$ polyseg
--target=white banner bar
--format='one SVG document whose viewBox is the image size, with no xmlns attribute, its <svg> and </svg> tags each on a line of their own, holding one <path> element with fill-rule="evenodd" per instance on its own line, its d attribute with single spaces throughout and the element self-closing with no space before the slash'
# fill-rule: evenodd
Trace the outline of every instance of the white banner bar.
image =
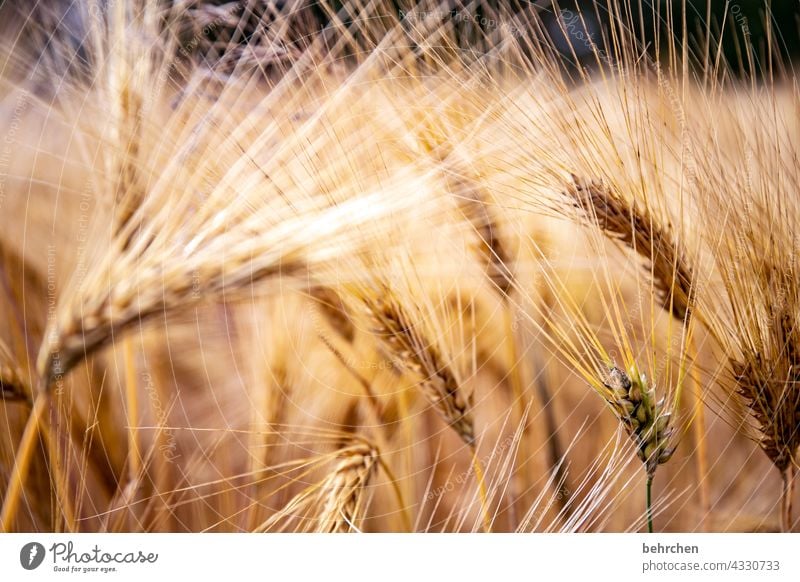
<svg viewBox="0 0 800 582">
<path fill-rule="evenodd" d="M 194 579 L 239 582 L 255 575 L 261 580 L 388 581 L 418 582 L 440 578 L 459 582 L 513 579 L 559 580 L 631 580 L 643 575 L 653 580 L 729 580 L 800 581 L 800 534 L 577 534 L 573 535 L 447 534 L 306 535 L 302 534 L 0 534 L 0 570 L 3 580 L 112 580 L 116 581 L 181 580 L 179 576 L 192 575 Z"/>
</svg>

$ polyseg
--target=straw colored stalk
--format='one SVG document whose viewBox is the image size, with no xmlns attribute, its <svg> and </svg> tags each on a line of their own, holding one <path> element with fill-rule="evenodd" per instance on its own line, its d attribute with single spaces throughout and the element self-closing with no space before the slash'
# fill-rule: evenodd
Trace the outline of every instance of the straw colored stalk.
<svg viewBox="0 0 800 582">
<path fill-rule="evenodd" d="M 793 363 L 788 370 L 780 371 L 776 369 L 775 362 L 766 359 L 756 352 L 749 352 L 744 361 L 731 361 L 738 392 L 748 407 L 759 426 L 759 443 L 763 451 L 781 474 L 784 483 L 782 492 L 781 525 L 783 531 L 791 531 L 793 520 L 792 500 L 795 480 L 797 451 L 800 443 L 800 392 L 797 388 L 800 383 L 800 362 Z"/>
<path fill-rule="evenodd" d="M 521 423 L 527 418 L 527 406 L 524 393 L 525 380 L 524 376 L 525 366 L 518 352 L 518 345 L 514 330 L 515 306 L 510 299 L 514 284 L 514 274 L 510 267 L 512 258 L 503 240 L 501 227 L 496 216 L 491 210 L 489 197 L 477 181 L 470 179 L 459 171 L 460 166 L 456 165 L 450 176 L 450 189 L 457 197 L 461 211 L 474 230 L 478 242 L 474 247 L 476 256 L 486 271 L 486 276 L 500 296 L 505 306 L 505 329 L 509 350 L 510 379 L 517 412 L 516 422 Z M 557 432 L 558 425 L 553 404 L 553 397 L 543 376 L 539 374 L 536 384 L 548 433 L 547 439 L 551 469 L 558 474 L 557 485 L 566 491 L 566 461 Z M 519 447 L 520 458 L 529 459 L 526 439 L 527 427 L 524 427 Z M 567 495 L 559 497 L 563 507 L 567 507 Z M 520 466 L 519 473 L 523 472 L 526 467 Z"/>
<path fill-rule="evenodd" d="M 460 208 L 464 216 L 472 226 L 479 242 L 475 247 L 476 254 L 487 270 L 486 275 L 493 284 L 502 297 L 507 297 L 514 283 L 513 273 L 510 268 L 511 257 L 501 237 L 500 227 L 489 207 L 488 197 L 476 183 L 459 174 L 450 177 L 450 189 L 458 198 Z"/>
<path fill-rule="evenodd" d="M 780 473 L 783 479 L 781 526 L 784 531 L 790 531 L 794 525 L 792 515 L 792 499 L 800 438 L 800 297 L 798 251 L 795 229 L 798 206 L 793 203 L 776 203 L 776 198 L 791 200 L 787 193 L 793 192 L 795 181 L 784 184 L 778 171 L 765 169 L 763 190 L 753 190 L 752 184 L 763 184 L 759 180 L 738 178 L 734 172 L 731 184 L 726 183 L 730 197 L 713 198 L 714 194 L 709 191 L 708 212 L 725 219 L 725 223 L 714 233 L 707 233 L 714 241 L 716 266 L 724 292 L 703 294 L 704 309 L 715 316 L 712 322 L 730 363 L 731 382 L 723 387 L 730 393 L 740 397 L 748 412 L 752 433 L 766 455 Z"/>
<path fill-rule="evenodd" d="M 306 269 L 361 248 L 370 233 L 380 232 L 390 216 L 395 223 L 404 209 L 419 208 L 414 196 L 399 198 L 376 193 L 351 199 L 334 206 L 296 215 L 267 228 L 274 220 L 274 211 L 268 208 L 249 213 L 239 223 L 225 224 L 226 208 L 220 208 L 187 240 L 173 208 L 166 204 L 160 215 L 148 220 L 148 208 L 144 207 L 122 230 L 102 262 L 89 272 L 81 287 L 60 297 L 55 319 L 49 325 L 38 358 L 40 390 L 26 428 L 26 437 L 18 446 L 17 459 L 30 460 L 35 444 L 38 425 L 48 404 L 50 391 L 75 365 L 112 340 L 120 339 L 127 330 L 170 312 L 184 310 L 207 300 L 235 297 L 237 292 L 251 294 L 254 284 L 282 275 L 297 275 Z M 4 516 L 10 520 L 16 507 L 28 466 L 21 462 L 14 470 L 15 485 L 4 500 Z M 140 232 L 136 238 L 129 235 L 133 230 Z M 160 220 L 169 223 L 160 229 Z"/>
<path fill-rule="evenodd" d="M 800 383 L 800 354 L 796 346 L 800 346 L 800 334 L 794 317 L 783 306 L 772 309 L 780 353 L 764 354 L 754 351 L 748 351 L 741 360 L 732 359 L 731 363 L 738 390 L 761 427 L 761 447 L 780 472 L 784 472 L 792 465 L 800 440 L 800 392 L 797 388 Z"/>
<path fill-rule="evenodd" d="M 424 322 L 420 319 L 412 319 L 388 284 L 383 283 L 378 289 L 356 291 L 365 306 L 373 324 L 373 333 L 388 352 L 398 370 L 409 372 L 421 378 L 420 389 L 426 398 L 446 422 L 470 448 L 473 468 L 478 485 L 484 531 L 491 530 L 491 521 L 488 511 L 488 494 L 482 467 L 477 455 L 477 447 L 474 422 L 471 412 L 472 402 L 471 395 L 464 390 L 457 373 L 443 355 L 437 343 L 427 336 L 423 328 Z"/>
<path fill-rule="evenodd" d="M 329 324 L 343 340 L 351 345 L 355 337 L 356 331 L 353 321 L 343 301 L 337 292 L 333 288 L 324 286 L 317 286 L 310 289 L 309 293 L 319 311 Z"/>
<path fill-rule="evenodd" d="M 685 352 L 681 350 L 680 359 L 681 363 L 676 377 L 671 368 L 671 355 L 667 353 L 663 368 L 659 366 L 657 374 L 666 380 L 666 390 L 663 398 L 656 399 L 657 387 L 642 373 L 637 363 L 636 336 L 632 334 L 632 328 L 622 315 L 619 290 L 610 279 L 606 281 L 612 286 L 610 297 L 602 299 L 602 308 L 614 339 L 616 350 L 622 354 L 622 368 L 617 367 L 598 334 L 597 325 L 587 318 L 582 302 L 577 302 L 566 285 L 556 274 L 543 272 L 550 294 L 567 316 L 563 322 L 548 309 L 537 308 L 541 321 L 528 315 L 530 321 L 540 330 L 556 352 L 562 355 L 565 362 L 579 374 L 613 411 L 625 431 L 636 445 L 637 455 L 645 467 L 646 478 L 648 530 L 653 531 L 651 496 L 652 482 L 658 466 L 668 461 L 674 452 L 673 431 L 670 427 L 673 411 L 678 400 L 683 379 Z M 651 329 L 647 336 L 655 342 L 655 329 Z M 654 362 L 650 361 L 650 371 L 655 370 Z M 611 277 L 611 273 L 606 271 L 606 277 Z"/>
</svg>

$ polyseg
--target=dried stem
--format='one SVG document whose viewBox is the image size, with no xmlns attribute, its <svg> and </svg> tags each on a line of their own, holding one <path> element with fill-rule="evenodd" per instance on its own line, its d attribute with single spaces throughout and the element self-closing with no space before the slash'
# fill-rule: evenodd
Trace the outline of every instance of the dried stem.
<svg viewBox="0 0 800 582">
<path fill-rule="evenodd" d="M 124 339 L 123 346 L 125 377 L 125 392 L 128 429 L 129 480 L 134 481 L 141 475 L 141 458 L 138 437 L 138 391 L 132 339 L 129 337 Z"/>
<path fill-rule="evenodd" d="M 600 229 L 607 238 L 618 241 L 632 250 L 648 263 L 651 280 L 660 297 L 662 307 L 684 326 L 688 325 L 689 319 L 695 314 L 694 303 L 696 289 L 692 275 L 693 270 L 686 257 L 677 244 L 677 238 L 672 231 L 668 222 L 658 219 L 646 209 L 625 199 L 616 191 L 599 182 L 584 180 L 573 174 L 571 184 L 566 191 L 576 208 L 584 212 Z M 695 412 L 693 421 L 697 452 L 696 464 L 704 521 L 710 505 L 707 479 L 708 469 L 705 437 L 705 419 L 701 388 L 694 375 L 690 373 L 694 386 L 693 403 Z M 654 464 L 664 462 L 672 455 L 672 449 L 665 449 L 654 457 L 646 452 L 646 445 L 639 428 L 632 429 L 640 446 L 639 455 L 648 466 L 649 481 L 656 470 Z M 660 418 L 659 422 L 668 422 L 668 414 L 662 415 L 659 407 L 648 401 L 647 387 L 643 386 L 644 403 L 633 402 L 650 424 Z M 694 340 L 690 338 L 690 350 L 695 357 Z M 650 446 L 661 447 L 657 430 L 655 443 Z M 622 418 L 631 434 L 629 422 L 623 414 Z M 643 421 L 634 418 L 634 424 Z M 649 524 L 652 532 L 652 523 L 649 518 Z M 626 376 L 622 382 L 629 382 Z"/>
<path fill-rule="evenodd" d="M 793 502 L 795 478 L 796 471 L 794 463 L 790 463 L 786 470 L 782 473 L 783 487 L 782 492 L 781 515 L 781 528 L 783 532 L 791 532 L 793 527 Z"/>
<path fill-rule="evenodd" d="M 145 215 L 129 221 L 100 265 L 88 275 L 80 289 L 68 295 L 70 299 L 58 305 L 57 316 L 45 335 L 46 341 L 39 352 L 38 369 L 48 389 L 78 363 L 122 333 L 171 311 L 180 310 L 214 298 L 234 298 L 239 291 L 251 296 L 253 285 L 273 278 L 299 275 L 315 265 L 327 261 L 338 252 L 345 253 L 365 242 L 359 238 L 358 226 L 367 225 L 375 229 L 377 221 L 412 203 L 408 200 L 389 201 L 379 194 L 349 200 L 338 205 L 295 216 L 269 228 L 262 226 L 271 219 L 258 214 L 249 215 L 242 224 L 223 225 L 224 210 L 220 210 L 190 241 L 181 240 L 183 234 L 154 232 L 155 223 Z M 142 231 L 141 237 L 130 243 L 130 231 Z"/>
<path fill-rule="evenodd" d="M 25 479 L 36 451 L 41 424 L 46 422 L 47 416 L 50 406 L 50 398 L 48 393 L 43 392 L 36 397 L 16 453 L 14 465 L 0 514 L 0 532 L 8 532 L 12 530 L 20 499 L 23 492 Z"/>
<path fill-rule="evenodd" d="M 709 481 L 708 456 L 705 433 L 706 422 L 705 417 L 705 404 L 703 400 L 702 388 L 695 372 L 689 373 L 693 385 L 692 402 L 694 411 L 692 423 L 695 446 L 695 466 L 697 473 L 701 519 L 701 527 L 707 532 L 707 523 L 711 508 L 709 489 Z M 693 362 L 696 358 L 697 352 L 694 336 L 689 343 L 690 357 Z"/>
<path fill-rule="evenodd" d="M 374 333 L 388 350 L 399 369 L 409 371 L 422 377 L 421 388 L 424 395 L 449 425 L 470 448 L 473 466 L 478 483 L 484 527 L 488 532 L 491 525 L 488 516 L 488 497 L 484 474 L 477 457 L 474 423 L 470 410 L 472 397 L 464 393 L 455 371 L 444 359 L 437 345 L 425 336 L 420 322 L 412 322 L 407 313 L 387 285 L 381 293 L 363 293 L 362 298 L 375 326 Z"/>
<path fill-rule="evenodd" d="M 646 513 L 647 517 L 648 533 L 653 533 L 654 529 L 653 526 L 652 503 L 652 490 L 653 476 L 648 473 L 646 481 Z"/>
</svg>

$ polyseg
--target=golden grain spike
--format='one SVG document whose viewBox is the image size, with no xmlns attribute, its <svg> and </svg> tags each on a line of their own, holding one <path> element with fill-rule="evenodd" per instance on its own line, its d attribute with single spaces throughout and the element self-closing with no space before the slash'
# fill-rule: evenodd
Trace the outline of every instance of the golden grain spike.
<svg viewBox="0 0 800 582">
<path fill-rule="evenodd" d="M 333 472 L 328 475 L 322 485 L 322 496 L 325 502 L 318 519 L 317 531 L 321 533 L 345 533 L 355 530 L 362 513 L 365 497 L 365 490 L 377 468 L 378 452 L 375 448 L 365 443 L 357 443 L 340 449 L 337 454 L 338 462 Z"/>
<path fill-rule="evenodd" d="M 387 288 L 382 295 L 365 300 L 374 324 L 374 332 L 378 338 L 388 349 L 392 358 L 399 369 L 413 372 L 421 377 L 420 387 L 425 396 L 453 430 L 455 430 L 466 444 L 473 446 L 475 442 L 474 422 L 470 412 L 471 400 L 464 392 L 455 372 L 445 360 L 436 344 L 424 336 L 420 324 L 410 321 L 406 311 Z"/>
<path fill-rule="evenodd" d="M 586 214 L 608 237 L 619 241 L 630 248 L 649 263 L 653 282 L 660 294 L 663 308 L 671 313 L 677 319 L 682 320 L 691 313 L 693 297 L 692 270 L 667 225 L 659 223 L 654 216 L 635 204 L 631 204 L 615 191 L 599 182 L 584 180 L 573 174 L 571 184 L 566 191 L 574 206 Z"/>
</svg>

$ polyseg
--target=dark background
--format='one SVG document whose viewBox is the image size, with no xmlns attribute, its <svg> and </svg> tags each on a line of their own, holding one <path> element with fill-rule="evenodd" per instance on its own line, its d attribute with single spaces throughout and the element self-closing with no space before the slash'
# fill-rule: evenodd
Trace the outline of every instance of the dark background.
<svg viewBox="0 0 800 582">
<path fill-rule="evenodd" d="M 465 12 L 472 20 L 456 25 L 459 46 L 464 49 L 479 51 L 486 46 L 481 39 L 481 21 L 511 15 L 537 37 L 549 39 L 562 54 L 569 66 L 591 66 L 592 56 L 587 44 L 569 37 L 583 32 L 600 48 L 610 32 L 609 4 L 618 11 L 630 7 L 626 12 L 629 23 L 653 56 L 664 53 L 668 30 L 681 32 L 685 21 L 690 50 L 694 63 L 703 63 L 707 46 L 715 55 L 718 45 L 730 70 L 735 74 L 763 75 L 768 61 L 768 28 L 771 27 L 773 64 L 793 65 L 800 57 L 800 0 L 668 0 L 562 0 L 556 5 L 550 0 L 446 0 L 430 3 L 440 11 Z M 217 30 L 208 39 L 205 34 L 202 40 L 228 46 L 231 38 L 241 43 L 258 41 L 259 32 L 280 13 L 292 13 L 293 42 L 301 44 L 328 24 L 331 5 L 344 23 L 349 20 L 346 5 L 364 5 L 370 2 L 345 2 L 341 0 L 327 0 L 328 9 L 322 8 L 318 0 L 196 0 L 192 3 L 184 0 L 181 5 L 188 21 L 205 6 L 236 6 L 240 23 L 231 28 Z M 16 44 L 28 42 L 36 53 L 56 49 L 52 37 L 57 36 L 75 48 L 79 62 L 86 58 L 81 51 L 88 3 L 78 0 L 0 0 L 0 33 L 5 39 L 14 38 Z M 565 10 L 584 13 L 586 28 L 574 25 L 566 36 L 558 17 Z M 382 0 L 379 4 L 387 10 L 408 13 L 418 4 L 417 0 Z M 113 2 L 129 2 L 134 5 L 134 0 L 92 0 L 94 12 L 106 13 Z M 192 38 L 191 26 L 186 26 L 186 38 Z M 577 64 L 569 45 L 570 41 L 579 60 Z M 165 8 L 176 0 L 162 0 Z M 711 34 L 712 42 L 706 43 L 707 31 Z"/>
</svg>

